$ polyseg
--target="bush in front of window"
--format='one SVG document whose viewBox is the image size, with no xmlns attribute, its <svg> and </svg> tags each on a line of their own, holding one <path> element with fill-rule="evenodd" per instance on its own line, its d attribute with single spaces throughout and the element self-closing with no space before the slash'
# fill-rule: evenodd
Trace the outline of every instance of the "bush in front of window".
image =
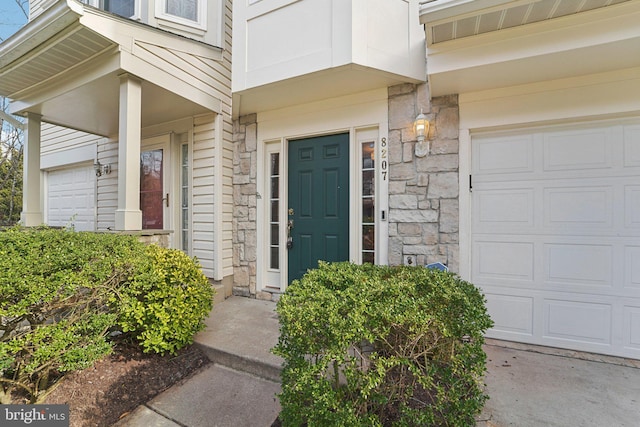
<svg viewBox="0 0 640 427">
<path fill-rule="evenodd" d="M 321 425 L 377 426 L 440 425 L 466 426 L 475 424 L 474 417 L 479 414 L 487 398 L 482 388 L 486 357 L 482 348 L 484 332 L 493 324 L 486 310 L 484 297 L 476 287 L 451 273 L 417 267 L 392 267 L 343 263 L 321 263 L 318 269 L 311 270 L 298 281 L 293 282 L 279 301 L 277 309 L 280 319 L 280 340 L 272 352 L 284 358 L 280 418 L 284 426 Z"/>
</svg>

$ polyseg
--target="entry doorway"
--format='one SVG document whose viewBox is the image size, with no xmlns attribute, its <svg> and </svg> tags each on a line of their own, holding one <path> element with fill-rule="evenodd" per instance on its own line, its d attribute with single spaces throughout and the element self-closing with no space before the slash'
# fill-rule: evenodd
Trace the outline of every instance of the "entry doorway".
<svg viewBox="0 0 640 427">
<path fill-rule="evenodd" d="M 153 138 L 143 142 L 140 157 L 140 208 L 142 212 L 142 229 L 168 230 L 172 228 L 170 214 L 172 198 L 170 180 L 171 173 L 170 150 L 169 138 Z"/>
<path fill-rule="evenodd" d="M 350 237 L 349 220 L 349 133 L 289 140 L 288 151 L 288 185 L 287 230 L 288 282 L 298 279 L 309 269 L 317 267 L 319 260 L 333 262 L 349 260 L 349 241 Z"/>
</svg>

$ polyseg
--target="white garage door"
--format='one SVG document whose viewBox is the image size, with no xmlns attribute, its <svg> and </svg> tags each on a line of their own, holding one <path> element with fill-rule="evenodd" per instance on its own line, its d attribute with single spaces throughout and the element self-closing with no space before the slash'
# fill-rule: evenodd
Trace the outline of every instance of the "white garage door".
<svg viewBox="0 0 640 427">
<path fill-rule="evenodd" d="M 578 126 L 548 129 L 532 132 L 473 137 L 472 142 L 472 202 L 471 247 L 472 281 L 483 288 L 495 326 L 489 333 L 490 337 L 640 359 L 640 123 L 596 127 Z"/>
<path fill-rule="evenodd" d="M 71 168 L 49 171 L 47 178 L 47 224 L 54 226 L 72 226 L 78 231 L 93 231 L 95 227 L 95 173 L 92 165 L 86 165 Z"/>
</svg>

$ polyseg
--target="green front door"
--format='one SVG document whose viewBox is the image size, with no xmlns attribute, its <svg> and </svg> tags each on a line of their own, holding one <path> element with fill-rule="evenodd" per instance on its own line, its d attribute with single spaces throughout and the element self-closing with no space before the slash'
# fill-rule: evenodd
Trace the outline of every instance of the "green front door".
<svg viewBox="0 0 640 427">
<path fill-rule="evenodd" d="M 318 260 L 331 261 L 344 261 L 349 259 L 349 134 L 339 134 L 289 141 L 288 162 L 288 222 L 289 226 L 288 261 L 288 282 L 300 278 L 308 269 L 317 267 Z"/>
</svg>

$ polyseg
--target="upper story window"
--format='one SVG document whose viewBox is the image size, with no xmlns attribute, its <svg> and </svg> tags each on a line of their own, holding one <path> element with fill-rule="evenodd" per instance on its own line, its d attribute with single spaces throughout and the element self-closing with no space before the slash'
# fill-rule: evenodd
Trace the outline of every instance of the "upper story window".
<svg viewBox="0 0 640 427">
<path fill-rule="evenodd" d="M 167 21 L 171 21 L 180 24 L 205 30 L 205 21 L 206 11 L 205 9 L 207 2 L 206 0 L 156 0 L 156 5 L 157 17 Z"/>
<path fill-rule="evenodd" d="M 81 2 L 89 5 L 126 18 L 139 19 L 138 2 L 140 0 L 80 0 Z"/>
<path fill-rule="evenodd" d="M 135 4 L 136 0 L 102 0 L 102 7 L 104 10 L 127 18 L 135 16 Z"/>
<path fill-rule="evenodd" d="M 198 0 L 164 0 L 167 14 L 197 22 L 198 20 Z"/>
</svg>

